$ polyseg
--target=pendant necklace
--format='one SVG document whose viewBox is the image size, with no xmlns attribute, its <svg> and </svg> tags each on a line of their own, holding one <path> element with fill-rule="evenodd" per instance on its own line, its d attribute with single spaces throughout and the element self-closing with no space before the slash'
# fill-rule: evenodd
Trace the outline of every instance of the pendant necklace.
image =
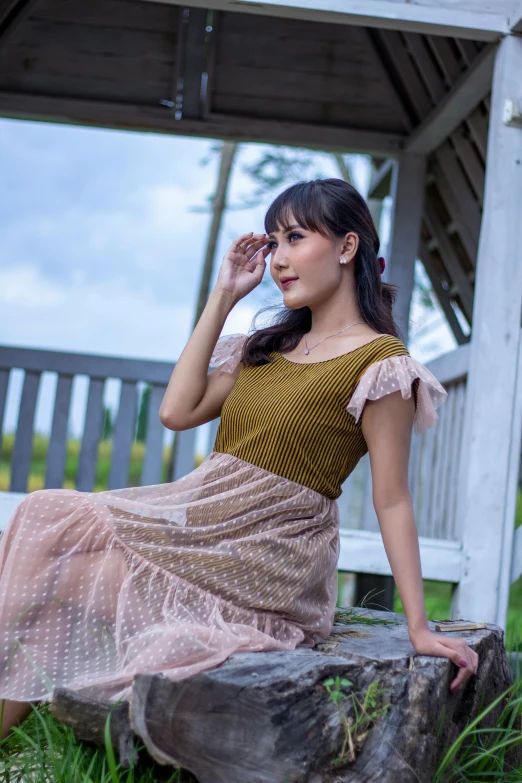
<svg viewBox="0 0 522 783">
<path fill-rule="evenodd" d="M 365 322 L 355 322 L 333 334 L 325 338 L 311 348 L 316 347 L 327 339 L 331 337 L 335 336 L 357 324 L 362 324 Z M 305 348 L 304 352 L 305 356 L 309 354 L 310 350 L 307 345 L 306 339 L 306 335 L 304 335 Z"/>
</svg>

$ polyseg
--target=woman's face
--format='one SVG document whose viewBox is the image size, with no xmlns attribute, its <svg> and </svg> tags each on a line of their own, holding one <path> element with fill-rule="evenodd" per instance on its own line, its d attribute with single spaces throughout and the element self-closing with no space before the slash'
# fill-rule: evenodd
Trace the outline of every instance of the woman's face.
<svg viewBox="0 0 522 783">
<path fill-rule="evenodd" d="M 330 237 L 300 227 L 295 219 L 291 218 L 287 229 L 278 228 L 275 232 L 269 234 L 267 243 L 271 249 L 270 262 L 270 271 L 275 283 L 283 293 L 283 302 L 286 307 L 294 309 L 322 304 L 337 291 L 357 250 L 358 235 L 351 233 L 343 237 Z M 347 259 L 347 265 L 340 264 L 339 259 L 342 253 Z"/>
</svg>

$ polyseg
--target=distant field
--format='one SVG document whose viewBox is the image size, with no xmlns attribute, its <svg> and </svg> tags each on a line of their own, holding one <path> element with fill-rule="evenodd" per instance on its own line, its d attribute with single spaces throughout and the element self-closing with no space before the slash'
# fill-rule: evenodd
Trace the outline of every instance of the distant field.
<svg viewBox="0 0 522 783">
<path fill-rule="evenodd" d="M 440 619 L 449 618 L 451 587 L 449 583 L 425 580 L 424 585 L 426 611 L 429 619 Z M 511 586 L 506 635 L 506 645 L 508 649 L 517 649 L 520 643 L 519 637 L 522 632 L 522 576 Z M 45 436 L 35 435 L 33 443 L 33 450 L 28 492 L 44 488 L 45 466 L 49 438 Z M 112 449 L 112 443 L 107 440 L 101 440 L 99 447 L 94 491 L 102 491 L 107 489 Z M 8 434 L 3 437 L 0 465 L 0 491 L 9 491 L 11 461 L 14 442 L 14 434 Z M 80 440 L 69 439 L 67 447 L 64 488 L 74 489 L 80 449 Z M 129 471 L 129 486 L 139 486 L 145 451 L 143 442 L 135 442 L 132 448 Z M 516 519 L 516 527 L 522 524 L 522 497 L 519 491 L 518 496 Z M 163 473 L 161 481 L 166 483 L 169 449 L 165 448 L 163 456 Z M 402 604 L 396 590 L 394 610 L 403 614 Z M 199 465 L 203 457 L 198 456 L 195 463 Z M 374 599 L 378 604 L 378 595 Z"/>
<path fill-rule="evenodd" d="M 28 484 L 28 492 L 44 488 L 45 472 L 45 467 L 49 441 L 49 437 L 36 434 L 33 441 L 33 450 L 30 474 Z M 112 451 L 112 442 L 108 440 L 101 440 L 99 446 L 94 491 L 102 491 L 107 489 Z M 81 443 L 79 439 L 68 439 L 63 488 L 74 490 Z M 0 491 L 8 491 L 10 482 L 11 462 L 14 443 L 14 434 L 8 434 L 3 437 L 0 464 Z M 139 486 L 144 459 L 145 443 L 134 441 L 132 448 L 129 469 L 129 481 L 128 486 Z M 160 481 L 164 483 L 167 479 L 167 470 L 169 454 L 169 449 L 165 447 L 163 455 L 163 474 Z M 196 465 L 202 461 L 202 455 L 196 458 Z"/>
</svg>

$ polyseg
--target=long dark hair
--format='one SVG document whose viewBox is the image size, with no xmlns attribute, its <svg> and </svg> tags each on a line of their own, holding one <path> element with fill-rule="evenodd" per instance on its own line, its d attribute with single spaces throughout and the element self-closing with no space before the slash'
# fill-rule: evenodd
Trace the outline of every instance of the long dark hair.
<svg viewBox="0 0 522 783">
<path fill-rule="evenodd" d="M 284 230 L 289 227 L 291 215 L 305 229 L 318 232 L 326 236 L 342 237 L 349 232 L 357 233 L 359 241 L 354 270 L 357 301 L 364 321 L 379 332 L 399 337 L 399 332 L 392 315 L 392 307 L 396 294 L 396 286 L 382 282 L 378 256 L 380 241 L 369 209 L 364 199 L 352 185 L 341 179 L 329 178 L 296 183 L 285 190 L 272 202 L 265 216 L 265 230 L 267 234 L 275 231 L 280 227 Z M 256 314 L 254 321 L 265 311 L 277 307 L 278 311 L 271 325 L 255 331 L 245 342 L 242 353 L 242 360 L 245 365 L 262 365 L 271 360 L 268 354 L 272 351 L 284 352 L 291 351 L 311 328 L 311 309 L 306 306 L 294 310 L 278 305 L 268 305 Z"/>
</svg>

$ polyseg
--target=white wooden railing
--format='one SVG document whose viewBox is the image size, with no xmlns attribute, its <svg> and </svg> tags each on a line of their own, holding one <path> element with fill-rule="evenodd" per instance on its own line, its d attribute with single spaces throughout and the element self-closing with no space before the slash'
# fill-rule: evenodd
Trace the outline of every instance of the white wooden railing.
<svg viewBox="0 0 522 783">
<path fill-rule="evenodd" d="M 24 379 L 16 432 L 9 492 L 0 492 L 0 530 L 26 493 L 31 459 L 36 403 L 42 372 L 54 372 L 58 375 L 44 486 L 48 488 L 63 486 L 68 424 L 73 378 L 80 374 L 89 376 L 89 391 L 75 487 L 81 491 L 93 491 L 98 446 L 102 429 L 104 385 L 111 378 L 120 378 L 121 390 L 112 445 L 109 488 L 128 487 L 130 454 L 137 420 L 137 384 L 145 381 L 151 385 L 144 463 L 140 485 L 150 485 L 161 481 L 163 448 L 165 429 L 159 420 L 158 410 L 172 371 L 172 363 L 0 346 L 0 421 L 4 421 L 9 375 L 15 369 L 24 370 Z M 418 527 L 423 578 L 456 583 L 460 581 L 462 557 L 461 534 L 455 513 L 470 345 L 466 344 L 426 364 L 448 391 L 447 401 L 439 408 L 437 425 L 421 435 L 413 434 L 409 473 L 410 488 Z M 338 502 L 341 522 L 341 548 L 339 570 L 391 575 L 372 501 L 369 460 L 367 454 L 346 482 Z M 196 429 L 176 433 L 175 461 L 170 481 L 191 471 L 195 464 Z M 512 582 L 522 573 L 522 537 L 520 528 L 515 538 Z M 205 454 L 211 450 L 219 420 L 211 423 Z"/>
</svg>

